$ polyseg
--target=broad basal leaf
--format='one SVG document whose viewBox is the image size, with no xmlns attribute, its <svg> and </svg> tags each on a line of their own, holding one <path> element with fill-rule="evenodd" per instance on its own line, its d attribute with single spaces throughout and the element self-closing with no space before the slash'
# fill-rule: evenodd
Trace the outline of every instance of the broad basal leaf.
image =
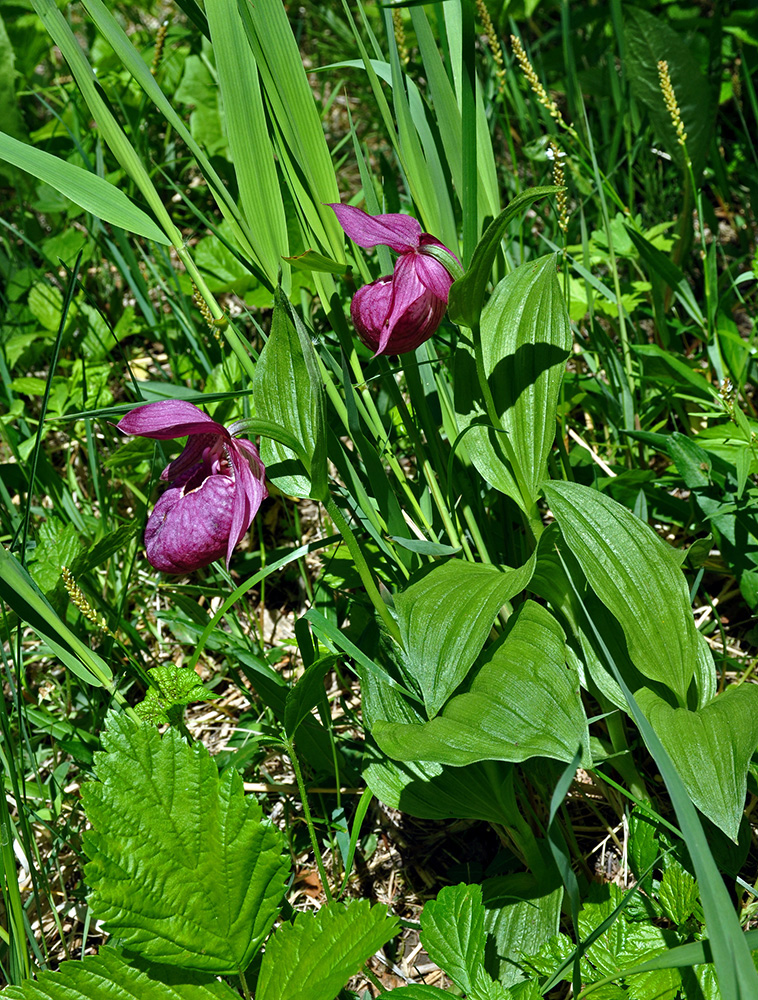
<svg viewBox="0 0 758 1000">
<path fill-rule="evenodd" d="M 471 994 L 475 981 L 484 961 L 486 938 L 484 927 L 485 910 L 482 901 L 482 891 L 479 885 L 460 884 L 441 889 L 436 900 L 426 903 L 421 914 L 421 940 L 429 956 L 438 966 L 446 971 L 455 984 L 466 995 Z"/>
<path fill-rule="evenodd" d="M 376 721 L 372 734 L 387 755 L 406 761 L 417 760 L 462 765 L 484 760 L 522 761 L 533 756 L 546 756 L 570 762 L 579 746 L 588 747 L 588 729 L 579 694 L 578 676 L 566 664 L 564 633 L 553 616 L 543 607 L 529 601 L 519 607 L 506 639 L 489 657 L 474 678 L 469 691 L 453 697 L 440 715 L 426 723 L 414 724 Z"/>
<path fill-rule="evenodd" d="M 600 492 L 578 484 L 553 482 L 544 488 L 545 495 L 566 541 L 596 594 L 622 625 L 632 663 L 645 677 L 664 683 L 675 692 L 681 704 L 685 703 L 687 691 L 699 656 L 698 639 L 690 605 L 689 594 L 676 554 L 645 524 L 628 510 Z"/>
<path fill-rule="evenodd" d="M 422 579 L 395 597 L 401 633 L 408 656 L 408 665 L 422 692 L 429 717 L 433 717 L 464 678 L 481 650 L 497 615 L 504 603 L 524 588 L 531 577 L 534 564 L 533 558 L 525 566 L 515 570 L 503 570 L 491 565 L 469 563 L 461 560 L 452 560 L 435 567 Z"/>
<path fill-rule="evenodd" d="M 211 977 L 176 969 L 152 967 L 149 973 L 132 967 L 112 948 L 102 947 L 97 956 L 88 956 L 80 961 L 64 961 L 56 972 L 41 972 L 36 981 L 27 980 L 21 985 L 7 987 L 1 995 L 8 1000 L 113 1000 L 235 1000 L 239 996 L 226 984 Z"/>
<path fill-rule="evenodd" d="M 481 315 L 481 337 L 483 366 L 497 414 L 520 468 L 518 474 L 504 459 L 503 433 L 477 425 L 467 433 L 465 441 L 473 462 L 481 474 L 523 507 L 534 503 L 539 483 L 544 479 L 548 455 L 554 439 L 557 401 L 566 361 L 572 342 L 567 312 L 557 278 L 555 255 L 550 255 L 520 266 L 497 285 Z M 460 346 L 456 358 L 456 409 L 461 427 L 490 423 L 484 404 L 472 390 L 477 384 L 476 366 L 471 350 Z M 527 496 L 517 486 L 520 480 Z"/>
<path fill-rule="evenodd" d="M 259 803 L 243 794 L 241 778 L 234 768 L 220 778 L 216 764 L 201 743 L 188 746 L 173 729 L 162 738 L 153 726 L 133 724 L 124 716 L 111 716 L 102 740 L 106 753 L 96 755 L 96 781 L 82 787 L 84 805 L 93 829 L 84 835 L 85 851 L 92 860 L 86 868 L 92 910 L 108 932 L 116 934 L 126 947 L 154 961 L 220 974 L 232 974 L 247 966 L 276 918 L 289 869 L 280 833 L 264 818 Z"/>
<path fill-rule="evenodd" d="M 300 913 L 293 924 L 282 924 L 270 940 L 264 954 L 255 1000 L 332 1000 L 351 976 L 358 972 L 365 961 L 387 942 L 398 931 L 397 919 L 388 915 L 386 907 L 378 904 L 372 907 L 367 900 L 359 900 L 346 907 L 337 903 L 327 904 L 317 912 Z"/>
<path fill-rule="evenodd" d="M 707 705 L 695 712 L 680 708 L 674 709 L 648 689 L 634 693 L 637 701 L 672 759 L 692 801 L 711 821 L 737 843 L 740 822 L 745 804 L 747 766 L 758 744 L 758 686 L 744 684 L 729 687 Z"/>
<path fill-rule="evenodd" d="M 300 442 L 310 463 L 310 468 L 304 470 L 293 451 L 284 445 L 264 437 L 261 441 L 260 453 L 267 470 L 267 476 L 282 492 L 296 496 L 323 498 L 326 488 L 326 473 L 324 392 L 314 348 L 304 330 L 293 324 L 284 294 L 278 289 L 269 338 L 256 364 L 253 392 L 257 417 L 281 426 Z"/>
</svg>

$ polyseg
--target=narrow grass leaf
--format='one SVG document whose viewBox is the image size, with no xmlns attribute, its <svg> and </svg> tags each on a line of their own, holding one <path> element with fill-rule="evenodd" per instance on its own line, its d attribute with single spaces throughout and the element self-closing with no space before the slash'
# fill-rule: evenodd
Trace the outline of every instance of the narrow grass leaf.
<svg viewBox="0 0 758 1000">
<path fill-rule="evenodd" d="M 110 224 L 164 245 L 170 245 L 170 241 L 150 217 L 133 203 L 124 192 L 92 172 L 0 132 L 0 158 L 27 172 L 51 186 L 89 213 Z"/>
</svg>

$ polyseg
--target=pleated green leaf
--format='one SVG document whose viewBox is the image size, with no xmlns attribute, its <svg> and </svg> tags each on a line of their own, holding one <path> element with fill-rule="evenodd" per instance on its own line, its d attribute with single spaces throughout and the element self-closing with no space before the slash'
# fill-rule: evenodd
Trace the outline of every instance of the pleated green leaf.
<svg viewBox="0 0 758 1000">
<path fill-rule="evenodd" d="M 700 653 L 687 587 L 676 553 L 645 524 L 623 506 L 596 490 L 575 483 L 553 482 L 544 488 L 545 496 L 567 542 L 595 593 L 621 624 L 632 662 L 645 677 L 665 684 L 675 693 L 681 705 L 686 704 L 686 696 Z"/>
<path fill-rule="evenodd" d="M 729 687 L 703 708 L 693 712 L 683 708 L 673 708 L 649 689 L 636 691 L 635 697 L 671 757 L 694 804 L 718 827 L 736 843 L 738 838 L 739 827 L 745 804 L 747 767 L 758 744 L 758 686 L 744 684 Z"/>
<path fill-rule="evenodd" d="M 429 717 L 434 716 L 465 677 L 481 650 L 500 608 L 527 585 L 533 571 L 534 559 L 519 569 L 503 570 L 490 565 L 451 560 L 434 568 L 424 577 L 395 598 L 401 634 L 408 656 L 409 670 L 421 689 Z"/>
<path fill-rule="evenodd" d="M 439 715 L 428 722 L 419 724 L 376 721 L 372 731 L 381 749 L 390 756 L 402 760 L 431 761 L 459 766 L 485 760 L 522 761 L 534 756 L 544 756 L 570 762 L 580 744 L 588 752 L 588 728 L 580 698 L 578 676 L 566 664 L 565 637 L 555 618 L 544 607 L 528 601 L 519 608 L 506 639 L 484 663 L 474 678 L 468 691 L 452 698 Z"/>
<path fill-rule="evenodd" d="M 87 882 L 91 886 L 90 907 L 109 933 L 117 935 L 125 947 L 151 961 L 217 974 L 233 974 L 246 968 L 270 930 L 278 911 L 289 869 L 281 833 L 264 818 L 257 800 L 243 795 L 241 775 L 232 767 L 220 778 L 217 765 L 200 742 L 189 747 L 175 729 L 162 738 L 153 726 L 134 724 L 124 716 L 111 716 L 102 740 L 105 753 L 96 755 L 96 781 L 83 786 L 83 802 L 93 829 L 85 834 L 84 848 L 91 861 L 86 867 Z"/>
<path fill-rule="evenodd" d="M 564 371 L 572 341 L 568 317 L 556 273 L 554 255 L 549 255 L 519 267 L 499 283 L 484 309 L 481 318 L 481 347 L 484 372 L 502 430 L 493 429 L 486 407 L 478 394 L 477 367 L 473 349 L 461 345 L 455 354 L 455 405 L 461 427 L 472 427 L 465 436 L 466 447 L 478 471 L 496 487 L 527 509 L 534 503 L 540 483 L 545 477 L 547 460 L 555 435 L 557 402 Z M 506 443 L 513 460 L 505 460 Z"/>
<path fill-rule="evenodd" d="M 89 1000 L 236 1000 L 239 995 L 224 983 L 214 978 L 182 970 L 154 967 L 149 972 L 130 966 L 113 948 L 101 947 L 97 956 L 86 956 L 80 961 L 71 960 L 62 962 L 57 972 L 41 972 L 36 981 L 27 980 L 21 985 L 7 987 L 1 995 L 8 1000 L 81 1000 L 85 997 Z"/>
<path fill-rule="evenodd" d="M 85 169 L 0 132 L 0 159 L 12 164 L 55 188 L 80 207 L 106 222 L 163 245 L 169 245 L 170 241 L 150 217 L 130 201 L 126 194 L 103 178 Z"/>
</svg>

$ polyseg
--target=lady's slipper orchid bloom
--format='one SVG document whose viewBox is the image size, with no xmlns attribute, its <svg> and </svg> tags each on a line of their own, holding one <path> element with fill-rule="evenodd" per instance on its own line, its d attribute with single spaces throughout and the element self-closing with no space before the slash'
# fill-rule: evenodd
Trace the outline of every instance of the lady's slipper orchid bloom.
<svg viewBox="0 0 758 1000">
<path fill-rule="evenodd" d="M 454 255 L 436 238 L 422 231 L 419 222 L 410 216 L 399 214 L 368 215 L 359 209 L 348 205 L 331 204 L 344 231 L 359 247 L 370 248 L 382 243 L 399 254 L 393 275 L 382 277 L 359 289 L 351 302 L 351 317 L 360 339 L 378 355 L 400 354 L 413 350 L 430 337 L 438 328 L 444 315 L 453 278 L 443 264 L 424 250 L 430 246 L 440 247 Z"/>
<path fill-rule="evenodd" d="M 148 560 L 154 568 L 167 573 L 181 573 L 199 569 L 225 554 L 228 567 L 233 549 L 244 536 L 267 493 L 264 468 L 255 445 L 247 440 L 233 437 L 235 425 L 225 428 L 191 403 L 180 400 L 165 400 L 137 407 L 121 419 L 117 426 L 123 433 L 161 440 L 189 437 L 182 453 L 164 469 L 160 478 L 171 485 L 161 496 L 147 520 L 145 542 Z"/>
</svg>

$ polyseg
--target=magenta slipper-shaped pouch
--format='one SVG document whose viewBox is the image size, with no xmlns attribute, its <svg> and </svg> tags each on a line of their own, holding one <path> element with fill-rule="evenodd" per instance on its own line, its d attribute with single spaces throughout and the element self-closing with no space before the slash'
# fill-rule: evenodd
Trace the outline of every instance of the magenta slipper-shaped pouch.
<svg viewBox="0 0 758 1000">
<path fill-rule="evenodd" d="M 160 497 L 148 519 L 145 534 L 147 557 L 153 567 L 165 573 L 191 572 L 225 555 L 228 568 L 233 549 L 245 535 L 267 492 L 265 485 L 265 470 L 254 443 L 233 437 L 229 430 L 186 401 L 167 400 L 135 408 L 119 422 L 118 427 L 123 433 L 163 440 L 189 436 L 183 452 L 162 471 L 161 478 L 172 486 Z"/>
<path fill-rule="evenodd" d="M 442 263 L 425 251 L 425 247 L 438 246 L 451 253 L 438 239 L 423 232 L 417 220 L 401 214 L 371 216 L 352 206 L 331 204 L 344 231 L 358 245 L 367 248 L 383 243 L 399 254 L 393 275 L 382 277 L 358 290 L 351 303 L 351 317 L 360 339 L 378 355 L 400 354 L 413 350 L 430 337 L 438 328 L 444 315 L 453 278 Z"/>
</svg>

